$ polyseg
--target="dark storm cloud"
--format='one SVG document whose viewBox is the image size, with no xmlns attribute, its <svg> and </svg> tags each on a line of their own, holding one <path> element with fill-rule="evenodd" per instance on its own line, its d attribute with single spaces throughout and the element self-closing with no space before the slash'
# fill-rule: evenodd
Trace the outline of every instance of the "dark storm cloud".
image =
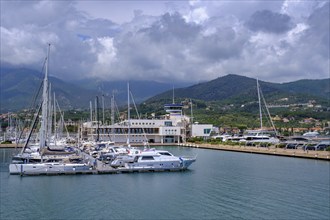
<svg viewBox="0 0 330 220">
<path fill-rule="evenodd" d="M 330 41 L 330 35 L 329 31 L 330 25 L 330 15 L 329 11 L 330 7 L 330 3 L 326 3 L 323 7 L 316 10 L 311 15 L 308 19 L 307 21 L 310 28 L 306 33 L 305 40 L 313 46 L 322 56 L 329 59 Z"/>
<path fill-rule="evenodd" d="M 170 14 L 166 13 L 157 20 L 152 22 L 148 27 L 130 31 L 116 37 L 114 45 L 117 49 L 118 69 L 123 72 L 122 76 L 129 74 L 135 77 L 142 77 L 150 76 L 162 80 L 174 77 L 179 80 L 193 81 L 199 78 L 201 73 L 205 72 L 208 65 L 213 65 L 224 60 L 239 56 L 243 48 L 244 42 L 248 40 L 247 36 L 238 35 L 232 28 L 227 26 L 221 28 L 215 29 L 214 33 L 204 34 L 204 30 L 203 26 L 185 21 L 179 13 Z"/>
<path fill-rule="evenodd" d="M 231 58 L 238 57 L 242 51 L 244 42 L 248 40 L 247 38 L 243 38 L 236 33 L 231 27 L 225 27 L 221 28 L 218 28 L 214 34 L 203 36 L 201 40 L 196 42 L 196 53 L 197 53 L 206 60 L 213 62 L 218 62 L 222 60 L 227 60 Z"/>
<path fill-rule="evenodd" d="M 186 23 L 182 17 L 178 14 L 165 14 L 154 21 L 147 27 L 124 32 L 117 37 L 114 42 L 115 47 L 118 49 L 117 54 L 118 63 L 115 64 L 118 70 L 122 71 L 122 75 L 131 75 L 135 77 L 145 78 L 146 76 L 150 76 L 154 78 L 163 80 L 170 77 L 175 74 L 178 76 L 180 72 L 184 72 L 183 68 L 185 68 L 187 56 L 184 52 L 189 46 L 191 41 L 195 40 L 200 30 L 196 25 Z"/>
<path fill-rule="evenodd" d="M 144 32 L 149 35 L 150 39 L 156 42 L 163 42 L 175 40 L 184 41 L 186 42 L 195 39 L 201 31 L 200 27 L 193 23 L 187 23 L 182 16 L 178 13 L 171 14 L 167 13 L 160 17 L 160 20 L 152 24 L 151 27 L 141 30 L 141 32 Z"/>
<path fill-rule="evenodd" d="M 281 34 L 288 31 L 294 27 L 294 25 L 291 21 L 291 19 L 289 15 L 283 14 L 278 13 L 267 10 L 263 10 L 261 11 L 256 11 L 249 19 L 246 24 L 249 29 L 253 31 L 258 31 Z"/>
</svg>

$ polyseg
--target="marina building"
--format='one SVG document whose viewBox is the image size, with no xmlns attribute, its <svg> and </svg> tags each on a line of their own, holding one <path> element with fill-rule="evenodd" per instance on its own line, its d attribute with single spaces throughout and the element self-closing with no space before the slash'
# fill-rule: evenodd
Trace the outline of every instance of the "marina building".
<svg viewBox="0 0 330 220">
<path fill-rule="evenodd" d="M 214 126 L 210 124 L 191 124 L 191 118 L 183 114 L 183 104 L 165 104 L 164 107 L 166 114 L 160 119 L 128 119 L 112 125 L 102 125 L 101 122 L 93 121 L 83 123 L 82 132 L 82 138 L 90 140 L 101 140 L 112 141 L 116 143 L 129 143 L 133 144 L 154 143 L 166 144 L 167 143 L 185 143 L 187 138 L 192 137 L 209 137 Z"/>
</svg>

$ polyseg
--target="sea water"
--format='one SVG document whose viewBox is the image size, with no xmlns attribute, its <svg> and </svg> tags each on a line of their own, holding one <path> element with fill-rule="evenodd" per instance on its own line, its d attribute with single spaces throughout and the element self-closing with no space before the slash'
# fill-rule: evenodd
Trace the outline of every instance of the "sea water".
<svg viewBox="0 0 330 220">
<path fill-rule="evenodd" d="M 197 161 L 191 165 L 187 171 L 183 172 L 138 173 L 124 174 L 89 175 L 33 176 L 8 175 L 8 165 L 14 149 L 0 149 L 0 196 L 0 219 L 300 219 L 330 219 L 329 209 L 330 205 L 329 172 L 330 162 L 325 161 L 222 151 L 179 147 L 159 147 L 170 151 L 176 155 L 197 156 Z"/>
</svg>

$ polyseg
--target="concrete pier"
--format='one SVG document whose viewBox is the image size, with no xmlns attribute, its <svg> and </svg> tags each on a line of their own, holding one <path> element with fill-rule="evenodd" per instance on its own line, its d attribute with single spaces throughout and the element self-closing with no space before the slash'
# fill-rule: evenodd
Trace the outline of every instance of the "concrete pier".
<svg viewBox="0 0 330 220">
<path fill-rule="evenodd" d="M 311 159 L 326 160 L 330 161 L 330 151 L 318 151 L 310 150 L 294 149 L 276 148 L 276 146 L 264 147 L 237 145 L 230 145 L 208 144 L 182 144 L 179 146 L 185 147 L 189 147 L 207 149 L 218 150 L 238 152 L 247 153 L 264 154 L 266 155 L 281 156 Z"/>
</svg>

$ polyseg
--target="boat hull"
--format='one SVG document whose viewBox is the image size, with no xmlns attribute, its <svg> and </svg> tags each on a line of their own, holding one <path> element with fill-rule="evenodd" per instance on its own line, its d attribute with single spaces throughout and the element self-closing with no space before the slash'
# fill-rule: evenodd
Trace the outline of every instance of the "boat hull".
<svg viewBox="0 0 330 220">
<path fill-rule="evenodd" d="M 10 164 L 9 167 L 9 172 L 10 174 L 31 175 L 36 174 L 34 175 L 44 174 L 48 174 L 57 173 L 57 174 L 69 172 L 86 171 L 91 169 L 91 166 L 84 164 L 72 164 L 52 163 L 39 163 L 37 164 Z"/>
<path fill-rule="evenodd" d="M 125 168 L 133 170 L 164 170 L 173 171 L 184 170 L 188 168 L 192 163 L 196 161 L 196 158 L 193 158 L 181 157 L 177 160 L 170 159 L 166 159 L 157 161 L 140 161 L 140 160 L 137 162 L 125 163 Z"/>
</svg>

